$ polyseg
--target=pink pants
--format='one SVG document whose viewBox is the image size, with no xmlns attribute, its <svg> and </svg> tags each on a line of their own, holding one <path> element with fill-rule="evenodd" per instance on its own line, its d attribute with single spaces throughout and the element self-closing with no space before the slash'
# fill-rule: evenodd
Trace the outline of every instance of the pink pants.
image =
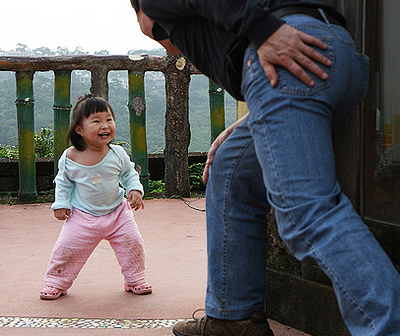
<svg viewBox="0 0 400 336">
<path fill-rule="evenodd" d="M 134 219 L 133 213 L 128 203 L 124 200 L 115 210 L 108 214 L 103 216 L 95 216 L 86 213 L 74 208 L 71 214 L 65 222 L 53 249 L 44 280 L 46 284 L 63 290 L 70 288 L 73 282 L 95 248 L 103 239 L 108 240 L 115 253 L 126 283 L 129 285 L 137 285 L 145 281 L 145 258 L 144 243 Z"/>
</svg>

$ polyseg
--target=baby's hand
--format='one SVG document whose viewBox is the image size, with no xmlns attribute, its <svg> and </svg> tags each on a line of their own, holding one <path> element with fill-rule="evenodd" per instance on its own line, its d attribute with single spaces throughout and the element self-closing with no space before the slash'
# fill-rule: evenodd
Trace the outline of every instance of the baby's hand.
<svg viewBox="0 0 400 336">
<path fill-rule="evenodd" d="M 63 209 L 58 209 L 54 210 L 54 216 L 59 220 L 63 220 L 67 219 L 71 212 L 69 209 L 61 208 Z"/>
<path fill-rule="evenodd" d="M 128 198 L 127 198 L 130 205 L 133 210 L 139 210 L 140 208 L 144 208 L 144 203 L 142 199 L 142 196 L 140 192 L 136 190 L 131 190 L 128 194 Z"/>
</svg>

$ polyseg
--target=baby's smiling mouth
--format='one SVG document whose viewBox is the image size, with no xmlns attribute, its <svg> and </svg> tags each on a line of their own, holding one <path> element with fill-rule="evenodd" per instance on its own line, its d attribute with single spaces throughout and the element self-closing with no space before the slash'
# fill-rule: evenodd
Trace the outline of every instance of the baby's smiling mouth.
<svg viewBox="0 0 400 336">
<path fill-rule="evenodd" d="M 102 133 L 98 135 L 101 137 L 107 137 L 111 134 L 109 133 Z"/>
</svg>

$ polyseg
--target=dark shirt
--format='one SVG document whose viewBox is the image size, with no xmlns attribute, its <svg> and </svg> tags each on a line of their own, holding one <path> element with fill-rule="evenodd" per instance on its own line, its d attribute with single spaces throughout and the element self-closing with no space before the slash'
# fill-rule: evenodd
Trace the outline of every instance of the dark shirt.
<svg viewBox="0 0 400 336">
<path fill-rule="evenodd" d="M 288 0 L 140 0 L 144 13 L 153 19 L 153 35 L 156 40 L 162 40 L 168 38 L 190 61 L 193 65 L 231 94 L 236 100 L 244 100 L 240 90 L 242 74 L 242 64 L 245 49 L 251 42 L 257 48 L 285 22 L 274 15 L 273 11 L 279 8 L 296 5 L 323 9 L 332 12 L 336 11 L 331 7 L 314 1 Z"/>
</svg>

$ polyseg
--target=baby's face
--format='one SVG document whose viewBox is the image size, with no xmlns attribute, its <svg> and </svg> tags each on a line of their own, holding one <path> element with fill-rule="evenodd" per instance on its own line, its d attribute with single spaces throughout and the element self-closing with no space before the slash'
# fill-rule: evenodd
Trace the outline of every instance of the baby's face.
<svg viewBox="0 0 400 336">
<path fill-rule="evenodd" d="M 100 111 L 92 114 L 88 117 L 83 120 L 82 124 L 77 126 L 74 130 L 80 135 L 81 135 L 87 145 L 90 146 L 101 147 L 109 144 L 113 139 L 115 135 L 116 129 L 115 121 L 111 112 L 109 111 Z"/>
</svg>

